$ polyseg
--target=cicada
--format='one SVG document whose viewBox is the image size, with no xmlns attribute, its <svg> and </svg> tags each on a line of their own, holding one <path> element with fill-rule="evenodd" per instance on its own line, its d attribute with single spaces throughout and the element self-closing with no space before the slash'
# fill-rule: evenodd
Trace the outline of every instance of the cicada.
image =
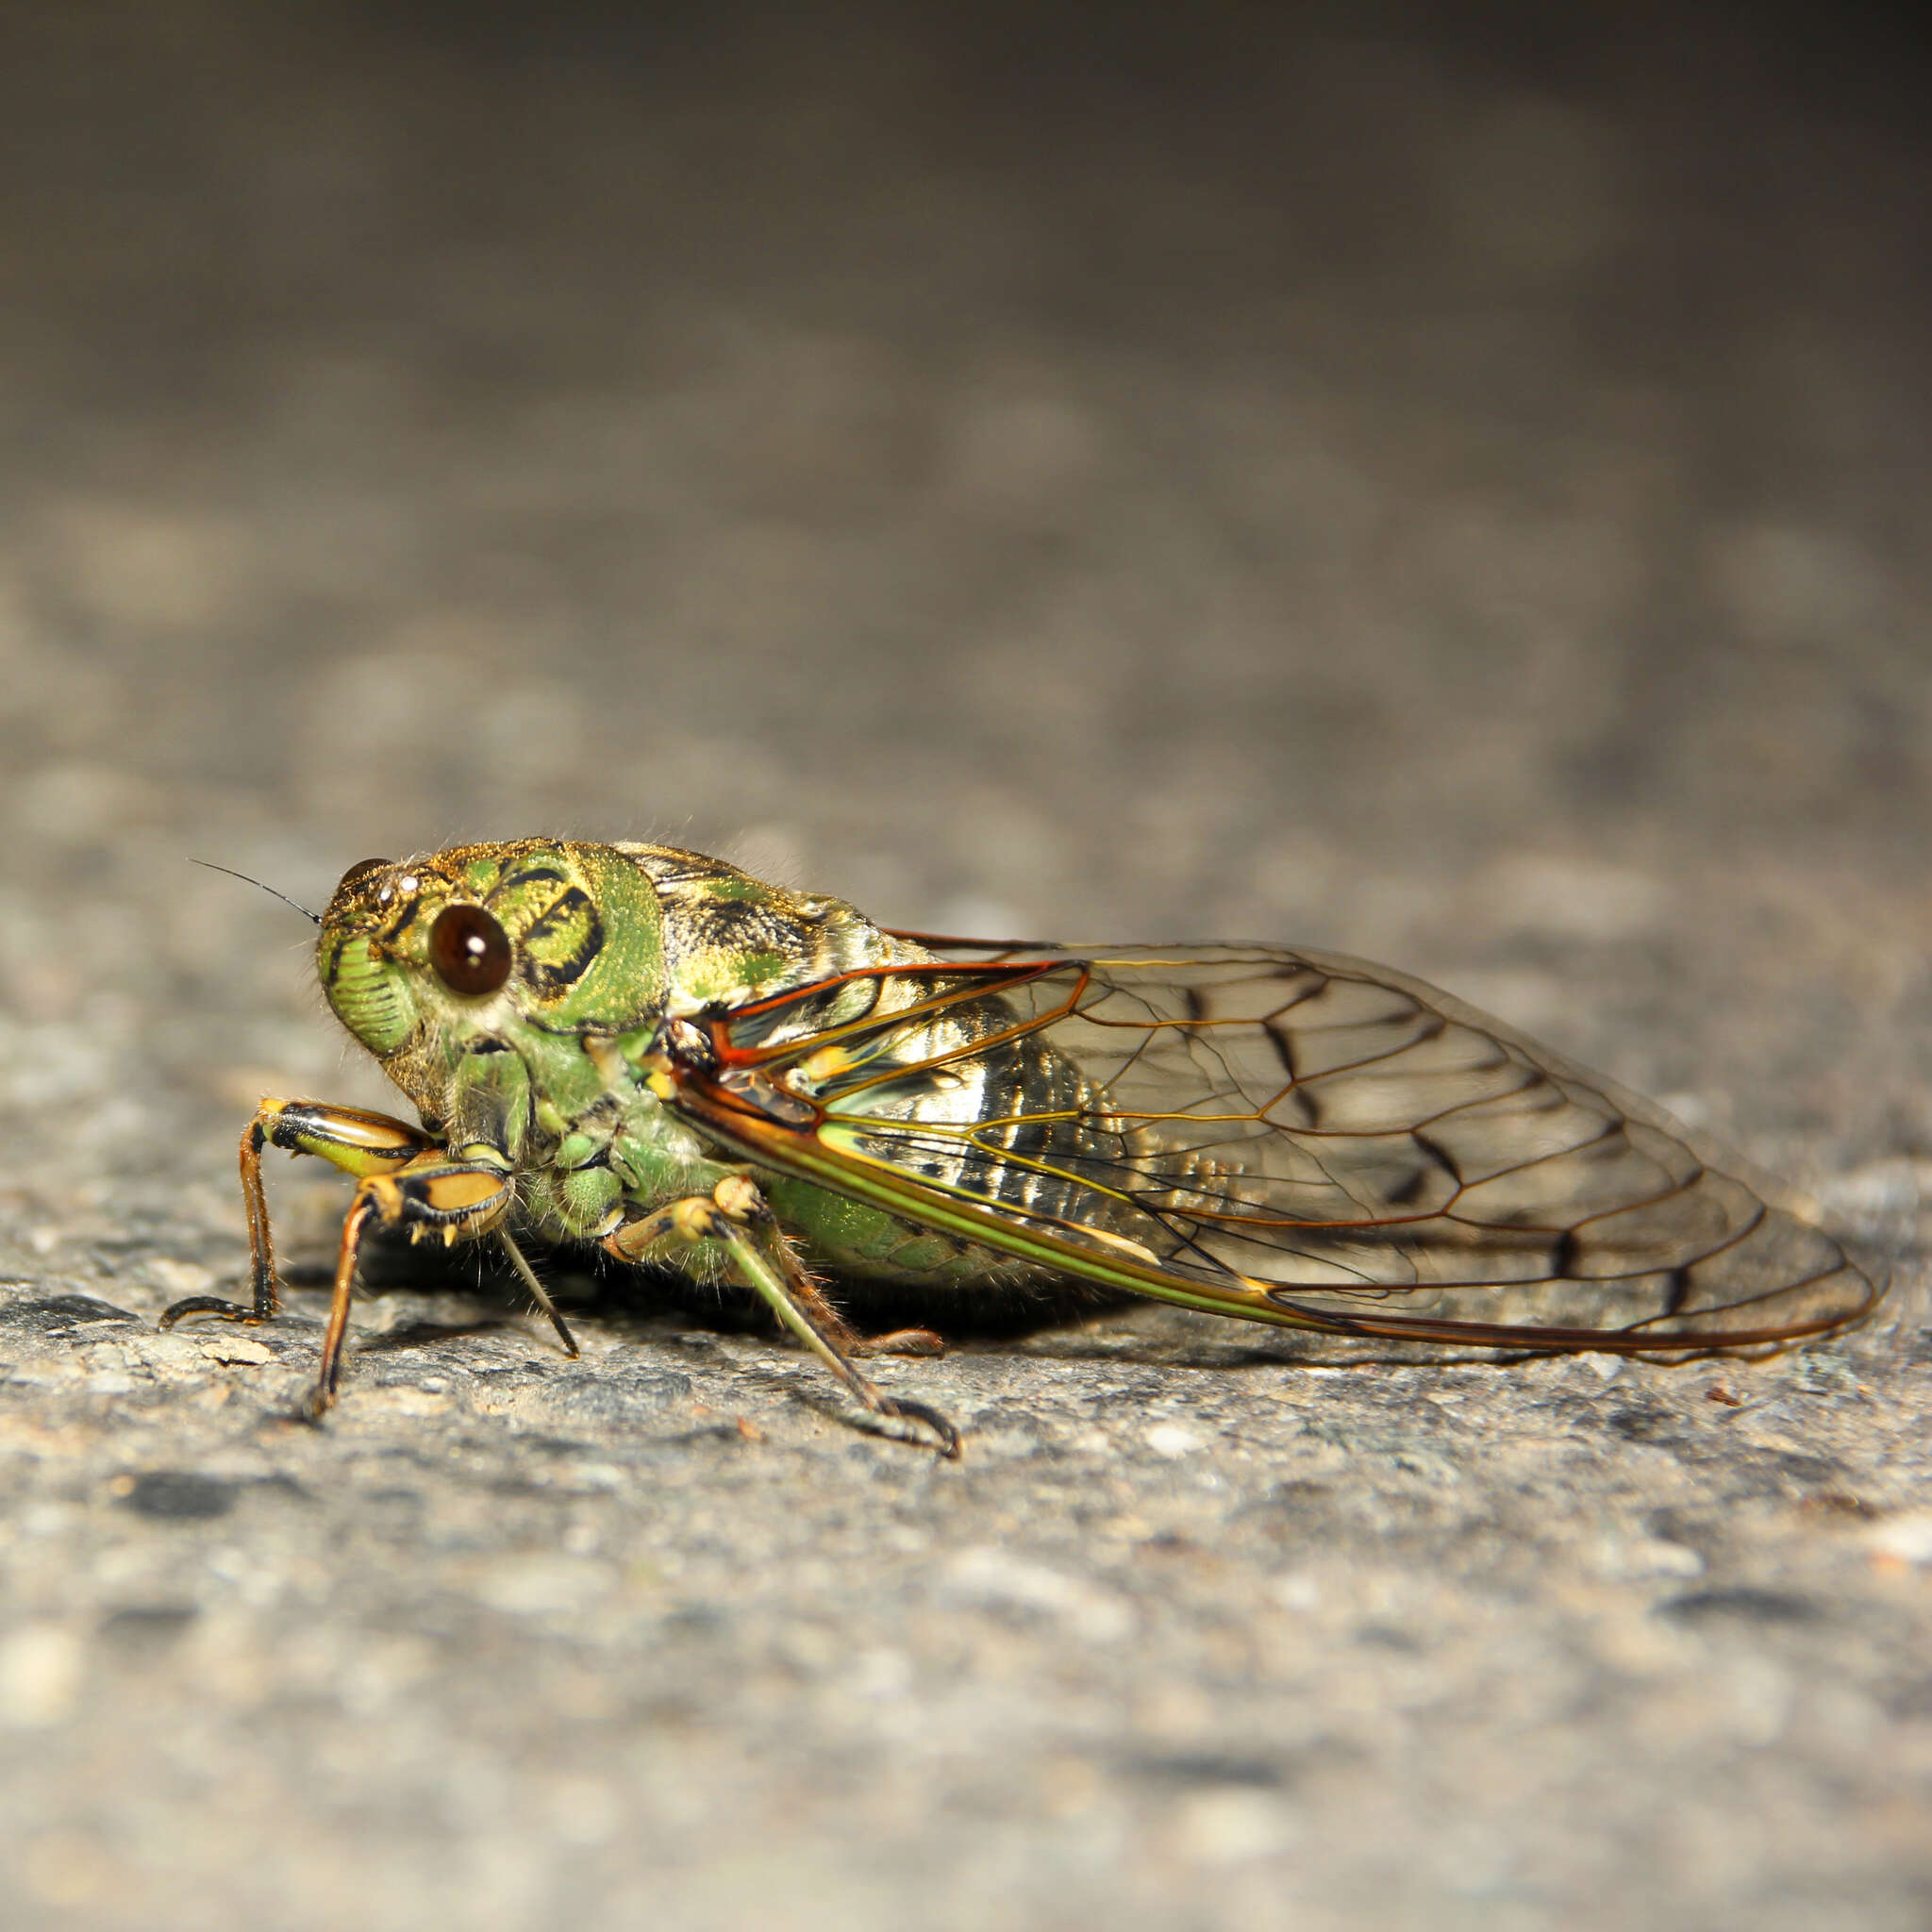
<svg viewBox="0 0 1932 1932">
<path fill-rule="evenodd" d="M 992 1297 L 1140 1296 L 1275 1326 L 1421 1342 L 1671 1356 L 1773 1348 L 1857 1323 L 1883 1291 L 1826 1233 L 1715 1159 L 1661 1111 L 1413 977 L 1344 957 L 1263 945 L 1066 946 L 954 940 L 876 926 L 845 901 L 767 884 L 721 860 L 667 846 L 530 839 L 353 865 L 317 921 L 319 977 L 334 1012 L 414 1106 L 420 1123 L 311 1100 L 265 1097 L 240 1144 L 254 1292 L 246 1305 L 192 1297 L 163 1317 L 272 1318 L 278 1290 L 260 1166 L 266 1146 L 319 1157 L 357 1178 L 341 1240 L 313 1409 L 325 1411 L 339 1391 L 358 1257 L 375 1229 L 453 1242 L 493 1237 L 574 1353 L 568 1329 L 522 1253 L 518 1231 L 754 1291 L 874 1417 L 928 1428 L 950 1456 L 960 1438 L 935 1408 L 885 1394 L 856 1364 L 871 1353 L 938 1354 L 947 1319 Z M 854 1315 L 882 1287 L 928 1312 L 933 1326 L 866 1335 Z"/>
</svg>

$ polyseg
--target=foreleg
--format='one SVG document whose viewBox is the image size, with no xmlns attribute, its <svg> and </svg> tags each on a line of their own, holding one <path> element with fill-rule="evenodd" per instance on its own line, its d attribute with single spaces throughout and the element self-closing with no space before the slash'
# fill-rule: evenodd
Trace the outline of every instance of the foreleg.
<svg viewBox="0 0 1932 1932">
<path fill-rule="evenodd" d="M 481 1234 L 503 1218 L 514 1200 L 513 1174 L 507 1156 L 481 1143 L 452 1153 L 425 1132 L 385 1114 L 314 1102 L 265 1099 L 241 1139 L 240 1168 L 250 1237 L 252 1302 L 240 1305 L 210 1296 L 193 1296 L 170 1306 L 159 1321 L 164 1329 L 192 1315 L 251 1323 L 271 1320 L 279 1307 L 273 1242 L 261 1175 L 261 1154 L 268 1144 L 318 1157 L 358 1178 L 358 1186 L 343 1224 L 313 1411 L 319 1415 L 333 1402 L 339 1385 L 355 1272 L 363 1241 L 371 1227 L 408 1227 L 417 1236 L 435 1229 L 449 1242 Z M 573 1355 L 576 1352 L 569 1332 L 506 1231 L 498 1229 L 502 1244 Z"/>
</svg>

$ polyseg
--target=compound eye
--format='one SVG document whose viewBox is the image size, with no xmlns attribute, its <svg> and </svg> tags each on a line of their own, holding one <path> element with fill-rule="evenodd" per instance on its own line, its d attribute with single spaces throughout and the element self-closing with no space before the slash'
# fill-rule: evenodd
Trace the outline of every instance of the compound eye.
<svg viewBox="0 0 1932 1932">
<path fill-rule="evenodd" d="M 478 997 L 496 992 L 510 976 L 513 951 L 504 928 L 486 909 L 472 904 L 453 904 L 445 907 L 433 923 L 429 938 L 429 958 L 434 970 L 451 991 L 466 997 Z"/>
<path fill-rule="evenodd" d="M 340 893 L 374 872 L 386 868 L 391 862 L 384 858 L 367 858 L 350 867 L 339 882 L 336 891 Z"/>
</svg>

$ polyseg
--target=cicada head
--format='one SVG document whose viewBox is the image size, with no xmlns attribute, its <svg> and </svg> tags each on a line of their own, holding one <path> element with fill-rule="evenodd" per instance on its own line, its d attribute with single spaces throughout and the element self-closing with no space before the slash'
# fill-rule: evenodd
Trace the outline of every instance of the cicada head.
<svg viewBox="0 0 1932 1932">
<path fill-rule="evenodd" d="M 464 1056 L 489 1041 L 530 1054 L 589 1031 L 630 1032 L 664 1008 L 665 979 L 661 914 L 651 879 L 609 847 L 534 840 L 451 848 L 426 857 L 363 860 L 343 874 L 322 918 L 317 958 L 324 991 L 340 1020 L 421 1103 L 440 1087 Z"/>
</svg>

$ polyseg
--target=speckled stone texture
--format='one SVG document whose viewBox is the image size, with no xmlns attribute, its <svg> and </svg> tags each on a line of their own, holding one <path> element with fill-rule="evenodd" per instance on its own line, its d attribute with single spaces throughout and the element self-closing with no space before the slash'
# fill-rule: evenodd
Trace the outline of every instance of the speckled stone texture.
<svg viewBox="0 0 1932 1932">
<path fill-rule="evenodd" d="M 1453 31 L 1398 9 L 703 12 L 208 5 L 7 8 L 0 38 L 0 1923 L 82 1928 L 891 1928 L 1632 1927 L 1913 1932 L 1932 1922 L 1931 951 L 1924 60 L 1870 15 L 1473 13 Z M 233 1288 L 245 1257 L 233 1141 L 262 1091 L 384 1104 L 314 995 L 301 920 L 190 857 L 242 868 L 312 905 L 357 858 L 531 829 L 676 839 L 856 901 L 890 924 L 1099 938 L 1274 937 L 1387 958 L 1493 1009 L 1790 1174 L 1895 1269 L 1886 1313 L 1861 1334 L 1766 1364 L 1436 1361 L 1149 1311 L 879 1369 L 970 1428 L 960 1465 L 855 1429 L 821 1374 L 764 1334 L 582 1275 L 567 1279 L 585 1357 L 569 1363 L 500 1282 L 379 1267 L 339 1413 L 300 1425 L 341 1182 L 276 1159 L 269 1181 L 297 1289 L 272 1328 L 156 1331 L 170 1299 Z"/>
</svg>

